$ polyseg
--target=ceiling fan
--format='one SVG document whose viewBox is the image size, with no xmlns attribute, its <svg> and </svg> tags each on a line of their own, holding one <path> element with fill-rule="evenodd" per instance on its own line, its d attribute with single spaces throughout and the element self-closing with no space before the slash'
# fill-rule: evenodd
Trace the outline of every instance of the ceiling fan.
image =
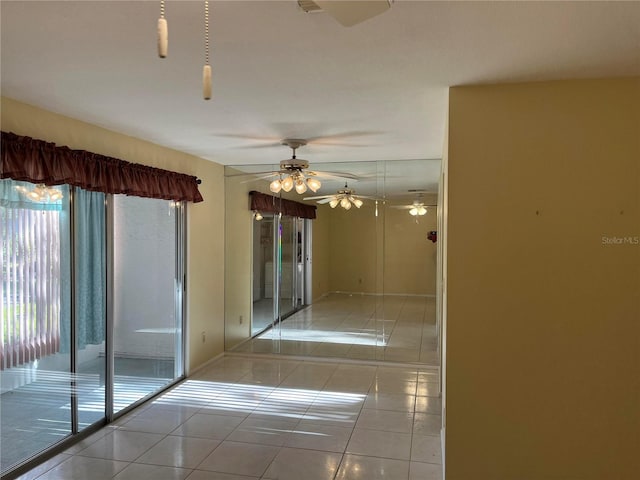
<svg viewBox="0 0 640 480">
<path fill-rule="evenodd" d="M 356 195 L 354 190 L 348 187 L 346 182 L 343 189 L 338 190 L 336 194 L 311 197 L 304 198 L 304 200 L 318 200 L 317 204 L 324 204 L 329 203 L 331 208 L 335 208 L 339 205 L 346 210 L 351 209 L 352 205 L 359 209 L 363 204 L 362 199 L 368 199 L 377 200 L 373 197 Z"/>
<path fill-rule="evenodd" d="M 391 208 L 402 209 L 409 210 L 409 214 L 413 216 L 421 216 L 426 215 L 429 207 L 435 207 L 438 205 L 426 205 L 423 198 L 424 196 L 423 192 L 419 192 L 414 200 L 411 204 L 403 205 L 392 205 Z"/>
<path fill-rule="evenodd" d="M 271 182 L 269 187 L 272 192 L 278 193 L 282 190 L 288 192 L 295 188 L 297 194 L 303 194 L 309 189 L 315 193 L 322 186 L 319 178 L 336 179 L 342 180 L 347 179 L 358 180 L 357 176 L 349 173 L 316 171 L 309 170 L 309 161 L 297 158 L 296 153 L 297 149 L 307 144 L 307 140 L 303 139 L 295 139 L 289 138 L 281 140 L 281 144 L 287 146 L 292 149 L 292 155 L 290 159 L 282 160 L 278 171 L 263 172 L 259 172 L 247 174 L 231 175 L 229 176 L 249 175 L 258 176 L 258 179 L 267 179 L 275 177 Z"/>
</svg>

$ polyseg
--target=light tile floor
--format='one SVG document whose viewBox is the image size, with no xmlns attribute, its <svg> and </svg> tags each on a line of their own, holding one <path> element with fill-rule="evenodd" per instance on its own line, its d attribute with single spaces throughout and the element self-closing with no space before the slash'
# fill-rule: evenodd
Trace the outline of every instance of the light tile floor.
<svg viewBox="0 0 640 480">
<path fill-rule="evenodd" d="M 285 319 L 281 324 L 238 346 L 233 351 L 240 352 L 288 354 L 303 356 L 348 358 L 352 359 L 423 363 L 432 366 L 439 366 L 439 357 L 435 313 L 435 298 L 427 297 L 396 295 L 387 295 L 380 297 L 369 295 L 332 293 Z"/>
<path fill-rule="evenodd" d="M 20 480 L 102 480 L 249 480 L 253 479 L 330 480 L 388 479 L 395 480 L 442 480 L 440 439 L 441 405 L 438 389 L 438 369 L 429 368 L 286 360 L 263 357 L 226 356 L 170 390 L 21 477 Z"/>
</svg>

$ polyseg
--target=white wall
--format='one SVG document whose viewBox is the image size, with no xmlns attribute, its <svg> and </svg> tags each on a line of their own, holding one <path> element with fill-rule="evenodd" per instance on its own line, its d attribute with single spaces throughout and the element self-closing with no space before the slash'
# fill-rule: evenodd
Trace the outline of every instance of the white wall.
<svg viewBox="0 0 640 480">
<path fill-rule="evenodd" d="M 153 333 L 140 331 L 152 328 L 176 328 L 175 303 L 175 230 L 176 214 L 169 201 L 114 195 L 114 351 L 116 355 L 125 356 L 175 357 L 175 333 Z"/>
</svg>

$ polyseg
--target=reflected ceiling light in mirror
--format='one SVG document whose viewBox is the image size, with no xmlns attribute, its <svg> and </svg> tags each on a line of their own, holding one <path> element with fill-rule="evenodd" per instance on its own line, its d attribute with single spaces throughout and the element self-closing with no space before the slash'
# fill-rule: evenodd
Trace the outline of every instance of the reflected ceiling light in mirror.
<svg viewBox="0 0 640 480">
<path fill-rule="evenodd" d="M 351 203 L 347 197 L 343 197 L 340 201 L 340 206 L 346 210 L 349 210 L 351 207 Z"/>
<path fill-rule="evenodd" d="M 305 198 L 304 200 L 317 200 L 319 204 L 324 204 L 329 203 L 330 208 L 336 208 L 339 204 L 344 210 L 349 210 L 354 206 L 359 209 L 364 203 L 360 198 L 367 198 L 371 199 L 373 197 L 368 197 L 357 195 L 355 195 L 355 191 L 349 188 L 347 184 L 345 183 L 344 189 L 338 190 L 337 194 Z"/>
<path fill-rule="evenodd" d="M 426 214 L 427 213 L 427 209 L 423 206 L 421 205 L 417 205 L 409 210 L 409 214 L 413 216 L 422 216 Z"/>
<path fill-rule="evenodd" d="M 37 202 L 55 202 L 60 200 L 63 198 L 63 194 L 58 190 L 52 187 L 49 187 L 43 184 L 38 184 L 31 190 L 23 186 L 16 186 L 16 190 L 17 190 L 23 195 L 30 200 Z"/>
</svg>

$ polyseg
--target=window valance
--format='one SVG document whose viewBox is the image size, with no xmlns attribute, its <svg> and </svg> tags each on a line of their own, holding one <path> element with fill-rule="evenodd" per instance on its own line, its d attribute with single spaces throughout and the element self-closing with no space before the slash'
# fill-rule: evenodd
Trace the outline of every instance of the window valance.
<svg viewBox="0 0 640 480">
<path fill-rule="evenodd" d="M 2 147 L 0 177 L 40 184 L 51 185 L 67 184 L 77 186 L 87 190 L 115 194 L 125 194 L 135 196 L 180 201 L 202 202 L 203 199 L 198 189 L 199 180 L 194 176 L 169 171 L 153 167 L 133 163 L 81 150 L 73 150 L 64 146 L 58 146 L 53 143 L 1 131 Z"/>
<path fill-rule="evenodd" d="M 281 213 L 285 215 L 302 218 L 312 219 L 316 219 L 316 206 L 304 204 L 290 200 L 280 198 L 280 197 L 265 194 L 255 191 L 249 193 L 251 201 L 251 210 L 255 210 L 264 213 Z"/>
</svg>

